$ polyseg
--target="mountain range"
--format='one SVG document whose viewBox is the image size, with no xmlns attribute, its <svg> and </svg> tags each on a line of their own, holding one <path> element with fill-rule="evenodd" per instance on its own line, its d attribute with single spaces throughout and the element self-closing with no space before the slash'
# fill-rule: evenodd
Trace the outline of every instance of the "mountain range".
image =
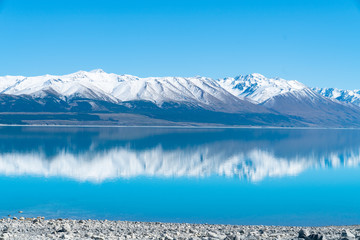
<svg viewBox="0 0 360 240">
<path fill-rule="evenodd" d="M 303 127 L 360 127 L 360 91 L 341 90 L 330 88 L 310 88 L 297 81 L 278 78 L 267 78 L 260 74 L 253 74 L 231 78 L 215 79 L 203 77 L 154 77 L 142 78 L 130 75 L 119 75 L 105 72 L 99 69 L 88 72 L 82 71 L 62 76 L 48 75 L 32 77 L 16 76 L 8 76 L 0 77 L 0 124 L 50 124 L 103 125 L 222 125 L 250 126 Z"/>
</svg>

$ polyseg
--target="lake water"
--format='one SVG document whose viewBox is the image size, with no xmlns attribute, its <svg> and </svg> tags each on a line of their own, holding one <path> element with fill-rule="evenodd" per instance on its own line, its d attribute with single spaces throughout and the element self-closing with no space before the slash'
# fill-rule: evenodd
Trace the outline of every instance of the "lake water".
<svg viewBox="0 0 360 240">
<path fill-rule="evenodd" d="M 113 128 L 39 127 L 0 127 L 0 218 L 9 214 L 19 216 L 18 211 L 25 211 L 21 215 L 27 217 L 44 216 L 48 218 L 86 218 L 121 220 L 205 223 L 280 225 L 327 225 L 360 224 L 360 130 L 312 129 L 285 129 L 173 128 Z"/>
</svg>

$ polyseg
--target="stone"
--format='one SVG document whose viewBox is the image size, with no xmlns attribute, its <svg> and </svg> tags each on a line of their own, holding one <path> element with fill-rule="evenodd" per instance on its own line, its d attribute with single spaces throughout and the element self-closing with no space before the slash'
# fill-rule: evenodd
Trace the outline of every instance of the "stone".
<svg viewBox="0 0 360 240">
<path fill-rule="evenodd" d="M 249 240 L 258 240 L 259 238 L 255 236 L 251 235 L 248 236 L 244 239 Z"/>
<path fill-rule="evenodd" d="M 9 226 L 5 225 L 3 228 L 2 232 L 5 233 L 9 232 Z"/>
<path fill-rule="evenodd" d="M 95 240 L 105 240 L 103 237 L 99 236 L 92 236 L 91 238 Z"/>
<path fill-rule="evenodd" d="M 0 235 L 0 240 L 6 240 L 10 239 L 9 234 L 8 233 L 4 233 Z"/>
<path fill-rule="evenodd" d="M 51 239 L 76 239 L 99 240 L 103 239 L 110 240 L 137 240 L 141 239 L 184 240 L 265 240 L 270 239 L 295 240 L 299 236 L 299 240 L 324 240 L 327 238 L 333 240 L 353 240 L 358 239 L 359 226 L 337 227 L 338 226 L 320 227 L 309 227 L 300 230 L 298 227 L 243 226 L 223 225 L 195 224 L 161 223 L 132 222 L 101 220 L 75 220 L 63 219 L 62 221 L 52 220 L 43 220 L 36 218 L 31 219 L 31 221 L 15 221 L 7 218 L 5 219 L 0 219 L 0 239 L 9 238 L 6 240 L 15 239 L 44 240 Z M 19 220 L 24 219 L 19 216 Z M 244 234 L 239 234 L 241 230 Z M 33 225 L 32 221 L 36 222 Z M 10 227 L 11 231 L 7 228 Z"/>
<path fill-rule="evenodd" d="M 71 228 L 69 224 L 67 223 L 66 223 L 62 225 L 60 229 L 61 230 L 56 231 L 59 232 L 70 232 L 71 230 Z"/>
<path fill-rule="evenodd" d="M 319 234 L 310 234 L 307 238 L 307 239 L 312 240 L 324 240 L 323 237 L 324 239 L 323 235 Z"/>
<path fill-rule="evenodd" d="M 346 229 L 342 231 L 341 235 L 341 239 L 344 240 L 355 240 L 355 235 L 351 233 L 348 229 Z"/>
<path fill-rule="evenodd" d="M 308 239 L 307 238 L 308 234 L 309 236 L 309 231 L 305 229 L 301 229 L 298 234 L 298 238 Z"/>
</svg>

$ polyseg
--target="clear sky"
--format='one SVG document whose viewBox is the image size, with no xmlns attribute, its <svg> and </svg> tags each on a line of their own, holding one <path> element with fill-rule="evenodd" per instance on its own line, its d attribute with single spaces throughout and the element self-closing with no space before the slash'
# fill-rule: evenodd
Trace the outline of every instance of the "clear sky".
<svg viewBox="0 0 360 240">
<path fill-rule="evenodd" d="M 310 86 L 347 88 L 349 89 L 360 88 L 360 0 L 0 0 L 0 75 L 22 75 L 65 74 L 81 70 L 89 70 L 101 68 L 108 72 L 141 76 L 190 76 L 201 75 L 215 78 L 240 75 L 257 72 L 269 77 L 278 76 L 287 79 L 296 79 Z"/>
</svg>

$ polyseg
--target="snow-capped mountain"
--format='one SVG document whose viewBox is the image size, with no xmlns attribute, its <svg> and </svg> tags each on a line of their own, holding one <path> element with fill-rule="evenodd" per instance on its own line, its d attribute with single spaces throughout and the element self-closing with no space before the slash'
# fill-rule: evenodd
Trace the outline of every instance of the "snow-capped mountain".
<svg viewBox="0 0 360 240">
<path fill-rule="evenodd" d="M 319 90 L 314 91 L 298 81 L 278 78 L 267 78 L 260 74 L 252 74 L 233 78 L 215 79 L 204 77 L 152 77 L 142 78 L 130 75 L 119 75 L 112 73 L 107 73 L 100 69 L 88 72 L 82 71 L 62 76 L 54 75 L 48 75 L 32 77 L 16 76 L 10 76 L 0 77 L 0 112 L 50 112 L 134 114 L 175 122 L 201 122 L 221 124 L 240 125 L 302 126 L 358 126 L 360 118 L 360 108 L 354 105 L 356 98 L 350 99 L 346 97 L 334 100 L 334 95 L 325 95 Z M 0 114 L 0 123 L 4 116 Z M 11 122 L 8 117 L 6 123 Z"/>
<path fill-rule="evenodd" d="M 282 114 L 299 117 L 304 121 L 315 125 L 319 124 L 329 126 L 335 123 L 341 125 L 347 122 L 355 122 L 360 116 L 360 109 L 353 105 L 340 101 L 335 101 L 297 81 L 293 80 L 287 80 L 279 78 L 267 78 L 260 74 L 251 74 L 244 76 L 239 76 L 235 78 L 226 78 L 219 80 L 221 86 L 241 99 L 248 100 L 252 102 L 266 107 Z"/>
<path fill-rule="evenodd" d="M 314 91 L 326 97 L 337 100 L 343 102 L 351 103 L 355 105 L 360 106 L 360 90 L 345 90 L 333 88 L 313 88 Z"/>
<path fill-rule="evenodd" d="M 228 78 L 220 79 L 219 82 L 222 87 L 234 95 L 239 97 L 240 99 L 244 99 L 252 102 L 258 104 L 260 104 L 273 97 L 279 95 L 288 93 L 299 92 L 302 90 L 308 88 L 303 84 L 294 80 L 289 81 L 284 79 L 278 78 L 267 78 L 260 74 L 253 74 L 242 76 L 238 76 L 234 78 Z"/>
<path fill-rule="evenodd" d="M 221 87 L 217 81 L 209 78 L 201 77 L 193 77 L 189 78 L 177 77 L 159 77 L 141 78 L 129 75 L 118 75 L 111 73 L 106 73 L 102 70 L 98 69 L 89 72 L 81 71 L 72 74 L 61 76 L 47 75 L 36 77 L 24 77 L 20 76 L 16 77 L 0 77 L 0 93 L 8 95 L 20 96 L 24 95 L 36 98 L 43 98 L 50 93 L 57 96 L 63 101 L 67 101 L 80 98 L 104 101 L 114 103 L 119 103 L 133 101 L 148 101 L 153 103 L 160 107 L 165 103 L 183 103 L 195 107 L 199 107 L 210 110 L 225 112 L 258 112 L 258 108 L 246 101 L 240 99 L 231 94 Z"/>
</svg>

